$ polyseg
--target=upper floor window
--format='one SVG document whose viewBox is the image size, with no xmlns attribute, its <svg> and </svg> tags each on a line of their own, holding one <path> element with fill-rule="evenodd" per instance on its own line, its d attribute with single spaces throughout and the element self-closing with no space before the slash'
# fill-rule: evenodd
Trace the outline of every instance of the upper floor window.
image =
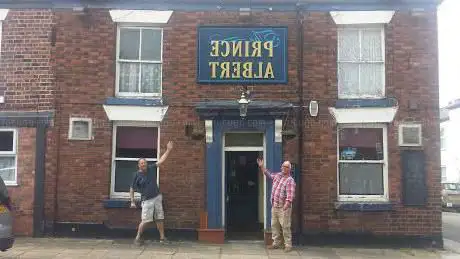
<svg viewBox="0 0 460 259">
<path fill-rule="evenodd" d="M 162 86 L 162 45 L 163 37 L 161 28 L 145 27 L 130 27 L 118 26 L 117 45 L 117 96 L 133 96 L 152 97 L 161 96 Z"/>
<path fill-rule="evenodd" d="M 358 26 L 344 26 L 338 29 L 338 95 L 340 99 L 369 98 L 383 98 L 385 94 L 385 50 L 384 29 L 382 25 Z"/>
</svg>

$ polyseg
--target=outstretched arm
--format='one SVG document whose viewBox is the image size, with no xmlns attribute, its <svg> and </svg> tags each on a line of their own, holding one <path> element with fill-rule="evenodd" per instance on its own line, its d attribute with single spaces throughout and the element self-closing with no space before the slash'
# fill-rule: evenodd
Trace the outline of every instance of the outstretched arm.
<svg viewBox="0 0 460 259">
<path fill-rule="evenodd" d="M 271 179 L 273 179 L 274 175 L 275 174 L 270 173 L 264 166 L 263 164 L 263 160 L 259 158 L 258 157 L 257 162 L 262 173 L 267 177 Z"/>
<path fill-rule="evenodd" d="M 173 142 L 171 141 L 169 141 L 167 145 L 167 149 L 166 151 L 160 158 L 157 162 L 157 166 L 159 166 L 166 160 L 170 153 L 173 148 Z"/>
</svg>

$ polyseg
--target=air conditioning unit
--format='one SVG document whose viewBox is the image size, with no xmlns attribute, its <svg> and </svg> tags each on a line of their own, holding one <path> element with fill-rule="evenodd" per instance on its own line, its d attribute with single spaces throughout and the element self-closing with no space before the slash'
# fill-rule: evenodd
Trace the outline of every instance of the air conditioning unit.
<svg viewBox="0 0 460 259">
<path fill-rule="evenodd" d="M 410 124 L 403 124 L 399 125 L 399 146 L 404 146 L 413 147 L 422 146 L 422 125 L 420 124 L 412 123 Z"/>
</svg>

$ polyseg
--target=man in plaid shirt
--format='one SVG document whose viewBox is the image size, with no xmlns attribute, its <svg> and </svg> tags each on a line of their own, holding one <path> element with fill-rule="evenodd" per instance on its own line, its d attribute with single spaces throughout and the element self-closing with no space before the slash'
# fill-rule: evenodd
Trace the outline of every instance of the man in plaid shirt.
<svg viewBox="0 0 460 259">
<path fill-rule="evenodd" d="M 281 248 L 281 227 L 284 238 L 284 251 L 289 253 L 292 249 L 291 219 L 292 209 L 292 203 L 295 196 L 295 191 L 296 185 L 294 180 L 291 175 L 291 164 L 288 160 L 284 162 L 281 167 L 281 172 L 275 173 L 270 172 L 264 168 L 264 163 L 262 159 L 258 159 L 257 162 L 261 170 L 268 178 L 272 180 L 272 189 L 271 198 L 272 210 L 271 223 L 273 244 L 268 247 L 270 249 L 277 249 Z"/>
</svg>

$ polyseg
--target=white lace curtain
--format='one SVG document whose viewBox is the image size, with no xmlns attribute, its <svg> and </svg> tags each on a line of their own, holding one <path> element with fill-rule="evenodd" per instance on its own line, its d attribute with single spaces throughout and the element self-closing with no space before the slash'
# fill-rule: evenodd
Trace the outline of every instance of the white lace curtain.
<svg viewBox="0 0 460 259">
<path fill-rule="evenodd" d="M 16 157 L 14 156 L 0 156 L 0 175 L 5 182 L 8 181 L 15 181 L 15 172 L 16 170 L 15 165 Z"/>
<path fill-rule="evenodd" d="M 128 27 L 130 28 L 120 28 L 119 65 L 119 92 L 142 93 L 160 93 L 161 88 L 162 60 L 161 54 L 162 50 L 162 31 L 157 29 L 143 28 Z"/>
<path fill-rule="evenodd" d="M 385 69 L 383 45 L 383 28 L 340 28 L 338 35 L 338 79 L 339 97 L 365 97 L 369 96 L 376 97 L 383 96 L 384 92 L 384 83 Z"/>
</svg>

